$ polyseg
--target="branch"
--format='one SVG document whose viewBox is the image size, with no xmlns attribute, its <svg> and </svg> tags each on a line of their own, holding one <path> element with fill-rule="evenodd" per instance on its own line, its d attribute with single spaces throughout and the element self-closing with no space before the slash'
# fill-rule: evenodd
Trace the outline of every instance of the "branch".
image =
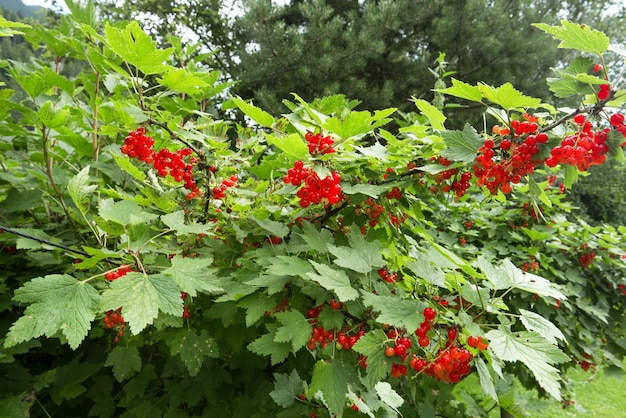
<svg viewBox="0 0 626 418">
<path fill-rule="evenodd" d="M 149 119 L 147 123 L 158 126 L 167 131 L 170 136 L 174 139 L 182 143 L 191 150 L 197 155 L 201 158 L 203 157 L 203 153 L 186 140 L 178 135 L 174 131 L 169 128 L 165 122 L 160 122 L 153 119 Z"/>
<path fill-rule="evenodd" d="M 62 244 L 55 243 L 51 241 L 18 231 L 18 230 L 6 227 L 0 225 L 0 231 L 2 231 L 19 236 L 25 238 L 47 245 L 62 249 L 69 252 L 87 257 L 91 257 L 88 253 L 84 251 L 72 248 Z M 114 264 L 119 265 L 124 264 L 117 260 L 112 260 L 106 257 L 103 261 Z"/>
</svg>

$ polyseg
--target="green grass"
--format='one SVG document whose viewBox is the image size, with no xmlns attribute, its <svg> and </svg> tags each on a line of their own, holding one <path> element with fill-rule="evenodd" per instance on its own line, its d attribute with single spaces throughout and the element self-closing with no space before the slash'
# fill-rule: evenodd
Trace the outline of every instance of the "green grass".
<svg viewBox="0 0 626 418">
<path fill-rule="evenodd" d="M 575 394 L 572 400 L 574 402 L 570 407 L 563 409 L 560 404 L 555 403 L 543 413 L 534 417 L 538 418 L 559 418 L 564 417 L 597 418 L 621 418 L 626 417 L 626 378 L 617 378 L 605 375 L 601 369 L 589 382 L 590 373 L 577 369 L 567 373 L 567 381 Z"/>
</svg>

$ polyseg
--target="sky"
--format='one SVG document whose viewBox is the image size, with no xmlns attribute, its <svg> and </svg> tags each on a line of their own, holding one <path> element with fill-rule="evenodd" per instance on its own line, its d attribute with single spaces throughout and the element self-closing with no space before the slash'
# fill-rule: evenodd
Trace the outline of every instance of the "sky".
<svg viewBox="0 0 626 418">
<path fill-rule="evenodd" d="M 22 0 L 23 3 L 27 5 L 35 5 L 47 7 L 50 7 L 51 1 L 49 0 Z M 67 11 L 67 9 L 63 0 L 58 0 L 57 3 L 63 7 L 63 9 Z"/>
</svg>

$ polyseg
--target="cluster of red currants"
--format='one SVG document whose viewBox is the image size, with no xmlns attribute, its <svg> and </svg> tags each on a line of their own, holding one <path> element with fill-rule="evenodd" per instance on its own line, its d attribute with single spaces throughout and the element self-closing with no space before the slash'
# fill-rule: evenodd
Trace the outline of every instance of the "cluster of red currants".
<svg viewBox="0 0 626 418">
<path fill-rule="evenodd" d="M 334 153 L 335 149 L 333 148 L 334 140 L 329 136 L 322 136 L 322 133 L 314 134 L 311 132 L 307 132 L 305 135 L 305 139 L 307 142 L 309 152 L 311 155 L 320 154 L 324 155 L 325 154 Z"/>
<path fill-rule="evenodd" d="M 184 181 L 184 187 L 191 192 L 186 194 L 186 198 L 190 200 L 197 196 L 200 192 L 193 177 L 193 164 L 199 160 L 195 157 L 191 157 L 188 162 L 184 161 L 186 157 L 190 156 L 192 152 L 190 148 L 185 148 L 172 152 L 166 149 L 162 149 L 157 152 L 153 151 L 154 139 L 146 135 L 145 128 L 139 127 L 125 138 L 124 143 L 121 148 L 121 152 L 131 158 L 136 158 L 150 165 L 153 165 L 159 176 L 164 177 L 170 175 L 177 182 Z"/>
<path fill-rule="evenodd" d="M 473 171 L 477 179 L 476 182 L 478 186 L 485 186 L 493 195 L 499 191 L 506 194 L 510 193 L 512 189 L 511 184 L 519 183 L 522 177 L 532 173 L 541 160 L 535 158 L 539 152 L 539 144 L 545 144 L 548 140 L 547 134 L 543 132 L 538 132 L 537 117 L 524 113 L 523 120 L 512 120 L 509 128 L 502 128 L 497 125 L 493 127 L 494 134 L 502 136 L 498 148 L 503 158 L 500 162 L 493 161 L 496 154 L 496 145 L 493 139 L 488 138 L 480 149 Z M 508 138 L 513 130 L 513 140 Z"/>
<path fill-rule="evenodd" d="M 432 362 L 414 355 L 409 362 L 409 366 L 417 372 L 423 372 L 427 375 L 443 382 L 450 383 L 458 383 L 462 378 L 471 372 L 471 363 L 473 356 L 471 352 L 464 348 L 453 345 L 450 345 L 445 348 L 438 351 L 436 358 Z"/>
<path fill-rule="evenodd" d="M 583 251 L 578 260 L 582 268 L 587 268 L 591 265 L 594 258 L 595 258 L 596 254 L 593 250 L 588 250 L 588 244 L 584 244 L 580 246 L 580 250 Z"/>
<path fill-rule="evenodd" d="M 226 190 L 233 187 L 237 185 L 237 180 L 238 180 L 236 175 L 232 175 L 228 178 L 223 180 L 220 185 L 213 188 L 212 193 L 212 197 L 215 199 L 224 199 L 226 195 L 225 194 Z"/>
<path fill-rule="evenodd" d="M 599 165 L 605 162 L 609 148 L 606 142 L 610 129 L 606 128 L 597 132 L 593 131 L 591 122 L 585 120 L 585 116 L 581 114 L 577 114 L 573 119 L 575 124 L 579 126 L 579 131 L 571 135 L 566 136 L 562 141 L 560 145 L 554 147 L 551 151 L 551 156 L 546 159 L 546 165 L 549 167 L 554 167 L 559 164 L 576 166 L 579 171 L 586 171 L 591 165 Z"/>
<path fill-rule="evenodd" d="M 416 330 L 415 333 L 418 338 L 418 343 L 421 347 L 425 348 L 430 344 L 430 340 L 428 334 L 432 327 L 432 323 L 436 316 L 436 311 L 430 307 L 426 307 L 423 311 L 424 320 Z"/>
<path fill-rule="evenodd" d="M 386 268 L 382 268 L 378 270 L 378 273 L 383 281 L 390 283 L 396 283 L 398 276 L 396 272 L 389 272 Z"/>
<path fill-rule="evenodd" d="M 114 339 L 115 343 L 119 342 L 120 338 L 123 336 L 126 325 L 123 316 L 121 315 L 122 307 L 115 310 L 110 310 L 106 311 L 103 320 L 105 328 L 110 329 L 117 328 L 117 334 Z"/>
<path fill-rule="evenodd" d="M 293 185 L 297 187 L 303 186 L 297 191 L 296 195 L 300 200 L 299 204 L 303 209 L 313 204 L 321 204 L 325 207 L 335 204 L 340 201 L 343 197 L 342 189 L 340 184 L 341 178 L 338 172 L 333 171 L 330 175 L 322 179 L 319 176 L 315 171 L 305 167 L 301 160 L 297 160 L 294 164 L 293 168 L 289 169 L 287 173 L 283 178 L 284 183 Z"/>
<path fill-rule="evenodd" d="M 132 271 L 130 267 L 131 266 L 124 265 L 126 266 L 122 266 L 115 270 L 108 271 L 105 275 L 105 279 L 109 281 L 113 281 L 123 276 Z"/>
</svg>

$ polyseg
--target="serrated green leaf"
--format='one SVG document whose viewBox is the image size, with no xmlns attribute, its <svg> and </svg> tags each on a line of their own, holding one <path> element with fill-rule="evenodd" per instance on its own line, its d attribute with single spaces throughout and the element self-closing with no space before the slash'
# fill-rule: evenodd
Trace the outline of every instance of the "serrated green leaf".
<svg viewBox="0 0 626 418">
<path fill-rule="evenodd" d="M 417 107 L 423 115 L 427 117 L 432 127 L 437 130 L 445 130 L 444 124 L 446 117 L 439 109 L 428 102 L 422 99 L 415 99 L 414 101 Z"/>
<path fill-rule="evenodd" d="M 568 299 L 559 289 L 557 285 L 544 278 L 524 271 L 515 266 L 509 259 L 504 259 L 499 267 L 491 266 L 489 262 L 481 256 L 478 260 L 479 266 L 496 290 L 500 289 L 517 288 L 532 293 L 537 293 L 538 295 L 552 297 L 556 299 L 563 300 Z"/>
<path fill-rule="evenodd" d="M 481 102 L 483 98 L 480 90 L 477 86 L 473 86 L 467 83 L 452 78 L 452 87 L 444 89 L 435 90 L 438 92 L 472 101 L 477 102 Z"/>
<path fill-rule="evenodd" d="M 415 299 L 404 299 L 394 296 L 382 296 L 369 293 L 363 293 L 363 303 L 367 306 L 371 306 L 373 310 L 380 313 L 376 319 L 377 322 L 395 327 L 405 328 L 411 333 L 416 330 L 424 319 L 422 312 L 424 308 L 428 306 L 426 303 Z"/>
<path fill-rule="evenodd" d="M 298 276 L 306 279 L 308 278 L 307 274 L 312 273 L 313 269 L 307 260 L 296 256 L 284 256 L 280 255 L 271 259 L 269 265 L 266 270 L 267 273 L 279 276 Z"/>
<path fill-rule="evenodd" d="M 429 283 L 441 287 L 446 287 L 445 278 L 445 273 L 439 268 L 434 266 L 429 259 L 421 258 L 420 259 L 410 262 L 407 266 L 416 276 L 427 281 Z"/>
<path fill-rule="evenodd" d="M 52 105 L 52 101 L 46 101 L 37 111 L 37 117 L 40 122 L 45 125 L 49 128 L 57 128 L 62 125 L 66 123 L 69 112 L 68 108 L 55 109 Z"/>
<path fill-rule="evenodd" d="M 145 181 L 146 177 L 145 173 L 137 168 L 131 161 L 130 159 L 125 156 L 119 155 L 111 152 L 111 155 L 117 164 L 122 170 L 141 182 Z"/>
<path fill-rule="evenodd" d="M 274 376 L 275 381 L 274 390 L 269 393 L 273 400 L 280 406 L 284 408 L 290 407 L 303 392 L 304 394 L 304 382 L 300 377 L 295 369 L 289 374 L 283 374 L 275 373 Z"/>
<path fill-rule="evenodd" d="M 588 25 L 572 23 L 566 20 L 561 20 L 561 26 L 552 26 L 542 23 L 532 24 L 536 27 L 552 35 L 555 39 L 562 40 L 558 47 L 561 48 L 568 48 L 590 53 L 601 54 L 605 52 L 609 46 L 610 39 L 603 33 L 596 30 L 592 30 Z"/>
<path fill-rule="evenodd" d="M 117 345 L 109 354 L 104 365 L 112 367 L 113 375 L 118 382 L 122 382 L 141 370 L 142 361 L 137 347 L 128 347 L 120 345 Z"/>
<path fill-rule="evenodd" d="M 572 78 L 548 78 L 547 83 L 551 92 L 553 92 L 556 97 L 563 98 L 567 98 L 572 96 L 579 95 L 583 94 L 585 90 L 589 90 L 590 93 L 593 89 L 588 86 L 586 86 L 576 80 Z"/>
<path fill-rule="evenodd" d="M 325 289 L 335 292 L 339 300 L 343 302 L 356 299 L 358 297 L 358 293 L 356 289 L 352 287 L 350 280 L 346 273 L 342 270 L 337 270 L 333 269 L 327 265 L 318 263 L 312 260 L 308 260 L 314 267 L 318 274 L 314 273 L 306 273 L 309 279 L 318 283 Z"/>
<path fill-rule="evenodd" d="M 202 79 L 191 73 L 185 69 L 173 69 L 164 74 L 162 78 L 158 80 L 160 84 L 172 90 L 190 95 L 201 93 L 203 88 L 208 87 L 208 84 Z"/>
<path fill-rule="evenodd" d="M 565 168 L 564 184 L 567 189 L 571 189 L 571 188 L 577 180 L 579 175 L 579 172 L 577 167 L 572 165 L 567 165 Z"/>
<path fill-rule="evenodd" d="M 190 376 L 196 376 L 201 368 L 205 357 L 214 358 L 219 357 L 219 352 L 217 344 L 208 334 L 207 330 L 202 330 L 200 335 L 196 335 L 192 330 L 186 329 L 180 329 L 168 343 L 170 347 L 171 355 L 173 356 L 178 354 L 185 365 Z"/>
<path fill-rule="evenodd" d="M 313 396 L 319 392 L 321 393 L 330 413 L 341 415 L 345 405 L 345 400 L 348 393 L 348 384 L 357 380 L 357 376 L 353 369 L 338 361 L 331 361 L 319 360 L 315 365 L 313 371 L 312 379 L 308 389 L 309 395 Z"/>
<path fill-rule="evenodd" d="M 322 128 L 327 131 L 333 133 L 342 139 L 347 139 L 353 137 L 358 137 L 376 128 L 384 125 L 392 119 L 386 118 L 396 111 L 395 107 L 376 111 L 373 115 L 368 111 L 352 111 L 341 120 L 334 117 L 329 118 L 322 124 Z"/>
<path fill-rule="evenodd" d="M 255 106 L 246 102 L 241 97 L 236 96 L 231 98 L 234 104 L 247 116 L 255 122 L 261 126 L 270 128 L 274 123 L 274 118 L 270 114 Z"/>
<path fill-rule="evenodd" d="M 254 217 L 251 218 L 256 223 L 262 228 L 267 231 L 271 234 L 279 238 L 283 238 L 288 235 L 290 231 L 288 226 L 282 223 L 268 219 L 261 220 Z"/>
<path fill-rule="evenodd" d="M 164 64 L 169 58 L 174 50 L 174 48 L 170 48 L 163 50 L 156 47 L 156 42 L 142 30 L 136 21 L 132 21 L 123 29 L 117 28 L 107 23 L 104 30 L 108 47 L 122 59 L 131 65 L 136 67 L 142 72 L 147 75 L 162 73 L 173 68 Z"/>
<path fill-rule="evenodd" d="M 285 311 L 277 312 L 275 316 L 280 325 L 276 332 L 275 341 L 283 343 L 286 342 L 291 342 L 294 352 L 305 346 L 312 334 L 312 326 L 300 312 L 296 310 Z"/>
<path fill-rule="evenodd" d="M 445 157 L 453 161 L 461 161 L 469 163 L 473 162 L 476 158 L 479 149 L 483 146 L 484 142 L 475 129 L 470 125 L 466 123 L 463 131 L 453 130 L 455 131 L 445 131 L 441 133 L 446 145 L 446 149 L 442 150 L 441 154 Z"/>
<path fill-rule="evenodd" d="M 548 207 L 552 207 L 552 203 L 542 187 L 540 187 L 538 183 L 531 177 L 528 177 L 529 191 L 532 199 L 535 201 L 539 200 L 543 203 Z"/>
<path fill-rule="evenodd" d="M 56 332 L 61 331 L 66 338 L 71 348 L 75 350 L 86 336 L 95 317 L 99 296 L 97 291 L 88 283 L 79 281 L 68 275 L 54 274 L 46 276 L 34 278 L 15 291 L 14 301 L 25 303 L 30 303 L 23 315 L 13 324 L 8 333 L 4 345 L 10 347 L 22 342 L 44 335 L 52 338 Z"/>
<path fill-rule="evenodd" d="M 144 211 L 142 207 L 135 202 L 127 200 L 117 201 L 117 202 L 112 199 L 105 199 L 100 202 L 99 210 L 99 214 L 105 221 L 112 221 L 124 225 L 129 225 L 149 222 L 149 221 L 158 217 L 158 215 Z"/>
<path fill-rule="evenodd" d="M 553 344 L 557 344 L 557 339 L 564 341 L 566 341 L 565 337 L 561 331 L 551 322 L 547 319 L 536 313 L 524 309 L 520 309 L 521 316 L 520 319 L 525 328 L 529 331 L 534 331 L 540 334 L 544 338 Z"/>
<path fill-rule="evenodd" d="M 191 234 L 206 234 L 210 232 L 212 228 L 211 225 L 194 223 L 188 224 L 185 223 L 185 216 L 183 210 L 172 212 L 161 216 L 161 219 L 166 226 L 175 231 L 180 235 Z"/>
<path fill-rule="evenodd" d="M 275 336 L 276 328 L 268 327 L 271 331 L 267 334 L 265 334 L 251 342 L 247 347 L 253 353 L 263 356 L 270 356 L 271 365 L 275 365 L 285 360 L 291 351 L 292 345 L 288 343 L 280 343 L 275 341 Z"/>
<path fill-rule="evenodd" d="M 383 185 L 361 184 L 342 184 L 342 190 L 345 194 L 350 195 L 361 194 L 375 198 L 376 198 L 385 193 L 389 190 L 389 185 L 381 186 Z"/>
<path fill-rule="evenodd" d="M 122 306 L 122 314 L 125 320 L 129 325 L 131 331 L 134 335 L 138 334 L 157 317 L 159 311 L 176 316 L 181 316 L 183 311 L 183 302 L 180 296 L 180 290 L 172 278 L 161 274 L 157 275 L 145 275 L 141 273 L 131 272 L 111 283 L 109 288 L 103 292 L 101 298 L 103 310 L 114 310 Z"/>
<path fill-rule="evenodd" d="M 19 22 L 15 22 L 7 20 L 2 16 L 0 16 L 0 37 L 3 37 L 23 34 L 23 32 L 13 28 L 24 29 L 31 28 L 31 26 L 24 23 Z"/>
<path fill-rule="evenodd" d="M 90 167 L 87 166 L 69 180 L 67 189 L 70 196 L 77 207 L 83 215 L 86 215 L 93 192 L 97 189 L 97 185 L 89 185 L 89 175 Z"/>
<path fill-rule="evenodd" d="M 378 382 L 384 379 L 389 373 L 391 366 L 391 362 L 385 354 L 385 347 L 388 339 L 382 329 L 376 329 L 368 332 L 357 341 L 353 348 L 356 352 L 367 357 L 366 363 L 367 365 L 367 376 L 370 386 L 374 386 Z"/>
<path fill-rule="evenodd" d="M 378 382 L 374 388 L 378 396 L 383 403 L 391 409 L 400 415 L 398 409 L 404 402 L 403 398 L 396 392 L 388 382 Z"/>
<path fill-rule="evenodd" d="M 301 232 L 297 234 L 311 247 L 311 249 L 321 254 L 324 254 L 328 252 L 328 245 L 335 241 L 334 240 L 332 234 L 328 229 L 318 229 L 316 226 L 309 222 L 305 222 L 302 226 Z"/>
<path fill-rule="evenodd" d="M 474 359 L 474 363 L 478 372 L 481 386 L 483 392 L 497 402 L 499 402 L 499 400 L 495 387 L 493 379 L 484 361 L 481 357 L 477 357 Z"/>
<path fill-rule="evenodd" d="M 386 264 L 382 256 L 382 244 L 378 241 L 367 241 L 358 228 L 355 227 L 350 230 L 348 237 L 350 247 L 342 246 L 328 245 L 329 252 L 337 258 L 333 262 L 340 266 L 357 272 L 366 274 L 378 268 L 383 268 Z"/>
<path fill-rule="evenodd" d="M 268 296 L 260 293 L 254 293 L 254 294 L 246 296 L 237 303 L 237 306 L 246 310 L 245 320 L 247 328 L 251 326 L 268 312 L 273 311 L 277 304 L 274 298 Z"/>
<path fill-rule="evenodd" d="M 506 333 L 499 330 L 491 330 L 486 335 L 489 341 L 489 349 L 495 356 L 502 360 L 510 362 L 515 362 L 519 361 L 525 364 L 533 374 L 540 386 L 546 390 L 546 392 L 558 400 L 562 399 L 559 382 L 560 379 L 559 372 L 552 364 L 557 364 L 566 362 L 570 360 L 560 349 L 543 338 L 538 333 L 532 332 Z"/>
<path fill-rule="evenodd" d="M 344 313 L 340 310 L 333 309 L 329 306 L 324 306 L 320 312 L 317 319 L 323 325 L 325 329 L 340 329 L 344 325 L 345 319 Z"/>
<path fill-rule="evenodd" d="M 537 108 L 541 103 L 541 99 L 526 96 L 519 91 L 515 89 L 511 83 L 506 83 L 496 88 L 483 83 L 479 83 L 478 87 L 484 98 L 500 106 L 505 110 L 524 108 Z"/>
<path fill-rule="evenodd" d="M 287 135 L 277 136 L 270 134 L 265 134 L 266 141 L 271 145 L 275 146 L 282 151 L 288 156 L 300 160 L 306 158 L 309 153 L 307 145 L 299 134 L 295 133 Z"/>
<path fill-rule="evenodd" d="M 34 189 L 28 190 L 21 190 L 11 187 L 6 195 L 5 199 L 0 202 L 0 212 L 5 214 L 32 209 L 41 203 L 42 191 Z"/>
<path fill-rule="evenodd" d="M 214 294 L 224 292 L 218 276 L 216 276 L 217 268 L 209 268 L 213 263 L 212 257 L 206 258 L 192 258 L 176 255 L 171 260 L 171 267 L 163 271 L 163 274 L 171 276 L 178 285 L 181 291 L 187 292 L 190 296 L 195 297 L 198 291 L 209 294 Z"/>
<path fill-rule="evenodd" d="M 387 162 L 388 158 L 387 157 L 389 153 L 387 148 L 378 142 L 373 145 L 368 147 L 363 147 L 357 146 L 353 147 L 360 152 L 363 156 L 373 158 L 378 160 L 381 162 Z"/>
</svg>

